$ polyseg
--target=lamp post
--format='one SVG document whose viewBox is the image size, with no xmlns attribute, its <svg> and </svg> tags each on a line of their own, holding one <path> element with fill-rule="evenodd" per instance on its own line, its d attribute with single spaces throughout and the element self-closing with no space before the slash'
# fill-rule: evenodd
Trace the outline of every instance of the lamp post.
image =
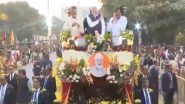
<svg viewBox="0 0 185 104">
<path fill-rule="evenodd" d="M 50 5 L 49 0 L 47 2 L 48 15 L 47 13 L 47 20 L 48 34 L 48 39 L 49 43 L 48 41 L 49 49 L 49 54 L 51 52 L 50 47 L 51 43 L 50 36 L 52 31 L 51 30 L 52 25 L 50 11 L 50 7 L 49 3 Z"/>
<path fill-rule="evenodd" d="M 136 23 L 135 26 L 136 31 L 137 29 L 138 37 L 138 42 L 139 48 L 139 52 L 141 52 L 141 48 L 142 40 L 141 28 L 141 24 L 140 23 Z"/>
</svg>

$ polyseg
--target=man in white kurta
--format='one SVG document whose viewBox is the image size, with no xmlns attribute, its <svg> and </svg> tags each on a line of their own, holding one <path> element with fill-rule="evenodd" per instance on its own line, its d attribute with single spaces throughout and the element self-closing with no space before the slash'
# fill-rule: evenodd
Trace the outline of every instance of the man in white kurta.
<svg viewBox="0 0 185 104">
<path fill-rule="evenodd" d="M 77 16 L 77 12 L 76 7 L 71 7 L 70 11 L 71 9 L 71 16 L 67 18 L 67 19 L 64 24 L 63 29 L 65 31 L 69 31 L 72 37 L 72 38 L 76 38 L 75 37 L 80 35 L 84 33 L 83 24 L 82 20 L 80 20 Z"/>
<path fill-rule="evenodd" d="M 122 40 L 121 33 L 125 31 L 126 30 L 127 22 L 127 18 L 124 16 L 123 16 L 121 8 L 117 8 L 115 11 L 113 16 L 110 20 L 107 27 L 107 31 L 112 33 L 112 41 L 114 46 L 120 46 L 122 44 Z"/>
</svg>

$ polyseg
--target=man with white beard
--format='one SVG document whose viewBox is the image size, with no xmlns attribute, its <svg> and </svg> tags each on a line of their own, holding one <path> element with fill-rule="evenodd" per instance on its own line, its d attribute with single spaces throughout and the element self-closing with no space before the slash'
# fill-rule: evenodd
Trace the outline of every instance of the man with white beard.
<svg viewBox="0 0 185 104">
<path fill-rule="evenodd" d="M 107 75 L 107 73 L 105 69 L 104 67 L 103 69 L 103 63 L 104 59 L 103 61 L 103 55 L 101 53 L 97 53 L 95 56 L 95 63 L 96 67 L 95 65 L 90 71 L 90 74 L 94 76 L 95 77 L 105 77 L 103 76 Z"/>
</svg>

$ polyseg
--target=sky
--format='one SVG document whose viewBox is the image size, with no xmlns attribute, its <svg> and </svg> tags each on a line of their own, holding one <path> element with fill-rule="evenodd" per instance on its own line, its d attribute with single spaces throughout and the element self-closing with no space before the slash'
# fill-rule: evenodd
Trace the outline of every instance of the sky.
<svg viewBox="0 0 185 104">
<path fill-rule="evenodd" d="M 61 8 L 65 8 L 73 5 L 83 7 L 88 7 L 96 5 L 98 5 L 98 9 L 102 4 L 98 3 L 99 0 L 49 0 L 50 8 L 50 12 L 52 16 L 59 16 L 61 13 Z M 38 10 L 40 14 L 42 14 L 46 16 L 48 12 L 48 0 L 0 0 L 0 3 L 17 2 L 15 1 L 27 1 L 30 6 Z"/>
</svg>

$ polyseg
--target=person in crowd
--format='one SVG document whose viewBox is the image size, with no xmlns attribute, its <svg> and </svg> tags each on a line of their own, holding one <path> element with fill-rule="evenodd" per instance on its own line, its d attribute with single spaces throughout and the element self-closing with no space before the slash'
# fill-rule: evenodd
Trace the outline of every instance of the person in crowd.
<svg viewBox="0 0 185 104">
<path fill-rule="evenodd" d="M 90 13 L 84 20 L 84 24 L 85 34 L 93 34 L 91 35 L 96 36 L 98 34 L 102 36 L 105 34 L 105 25 L 104 16 L 103 18 L 102 14 L 99 13 L 97 8 L 94 6 L 90 8 Z"/>
<path fill-rule="evenodd" d="M 169 54 L 170 56 L 169 52 L 169 49 L 167 47 L 164 52 L 165 56 L 165 60 L 169 60 Z"/>
<path fill-rule="evenodd" d="M 147 66 L 142 66 L 141 68 L 141 72 L 138 76 L 137 83 L 138 81 L 138 86 L 136 87 L 141 88 L 142 86 L 142 79 L 144 78 L 148 78 L 149 80 L 149 70 Z"/>
<path fill-rule="evenodd" d="M 18 104 L 29 104 L 29 103 L 31 99 L 31 95 L 30 90 L 31 92 L 32 86 L 31 82 L 26 76 L 26 71 L 24 69 L 20 69 L 19 71 L 18 69 L 18 73 L 17 88 L 17 92 L 16 90 L 17 94 L 17 101 L 16 99 L 17 103 Z"/>
<path fill-rule="evenodd" d="M 144 66 L 146 66 L 151 67 L 149 66 L 153 65 L 153 60 L 151 56 L 149 55 L 145 58 L 144 62 Z"/>
<path fill-rule="evenodd" d="M 110 20 L 107 27 L 107 31 L 112 33 L 112 41 L 114 46 L 120 46 L 122 42 L 121 40 L 120 42 L 121 33 L 125 31 L 127 26 L 127 19 L 124 15 L 123 17 L 123 13 L 122 8 L 118 7 L 120 8 L 116 8 L 114 12 L 113 16 Z"/>
<path fill-rule="evenodd" d="M 43 88 L 44 88 L 48 91 L 49 95 L 49 103 L 52 104 L 53 104 L 53 102 L 56 98 L 55 94 L 56 90 L 56 83 L 55 76 L 54 78 L 51 74 L 51 69 L 52 71 L 51 67 L 48 67 L 44 70 L 45 76 L 42 80 L 42 84 Z"/>
<path fill-rule="evenodd" d="M 147 78 L 143 78 L 142 81 L 142 88 L 141 88 L 139 93 L 138 93 L 140 101 L 141 99 L 141 104 L 156 104 L 156 101 L 154 97 L 153 90 L 152 92 L 150 88 L 149 90 L 149 80 Z"/>
<path fill-rule="evenodd" d="M 53 67 L 52 61 L 50 59 L 49 55 L 46 53 L 44 53 L 44 57 L 41 64 L 42 66 L 42 71 L 41 72 L 47 67 L 45 66 L 49 67 Z"/>
<path fill-rule="evenodd" d="M 156 59 L 155 61 L 154 59 L 153 64 L 150 68 L 149 79 L 150 85 L 150 89 L 151 87 L 154 91 L 154 96 L 157 101 L 158 101 L 158 96 L 159 92 L 158 94 L 159 90 L 159 83 L 158 85 L 159 81 L 158 83 L 159 71 L 159 67 Z M 158 104 L 158 102 L 154 103 L 157 104 Z"/>
<path fill-rule="evenodd" d="M 32 78 L 33 82 L 34 91 L 32 92 L 31 103 L 34 104 L 51 104 L 53 103 L 49 103 L 49 94 L 47 90 L 41 87 L 41 78 L 39 76 L 35 76 Z"/>
<path fill-rule="evenodd" d="M 7 83 L 7 78 L 9 78 L 5 76 L 7 75 L 1 74 L 0 77 L 0 85 L 1 83 L 0 89 L 0 93 L 1 95 L 0 100 L 0 104 L 16 104 L 16 100 L 15 95 L 16 95 L 15 90 L 13 87 L 12 85 L 11 87 L 11 85 Z"/>
<path fill-rule="evenodd" d="M 62 57 L 62 50 L 60 46 L 58 44 L 56 51 L 56 53 L 57 57 L 63 58 Z"/>
<path fill-rule="evenodd" d="M 15 72 L 15 70 L 14 65 L 10 65 L 8 68 L 8 76 L 6 77 L 8 77 L 7 81 L 10 85 L 14 87 L 15 90 L 17 90 L 17 80 L 18 76 Z"/>
<path fill-rule="evenodd" d="M 33 69 L 34 76 L 40 76 L 42 68 L 41 65 L 40 59 L 38 57 L 37 60 L 34 62 Z"/>
<path fill-rule="evenodd" d="M 71 13 L 71 15 L 68 19 L 68 20 L 65 21 L 63 28 L 64 31 L 69 31 L 71 36 L 72 36 L 73 40 L 74 39 L 78 36 L 84 33 L 83 24 L 83 23 L 77 16 L 77 8 L 74 6 L 73 5 L 70 9 Z"/>
<path fill-rule="evenodd" d="M 172 104 L 173 100 L 174 93 L 176 92 L 178 87 L 177 86 L 177 82 L 176 75 L 172 72 L 172 68 L 170 64 L 169 63 L 165 63 L 165 71 L 162 75 L 161 79 L 161 83 L 164 99 L 164 104 Z"/>
</svg>

